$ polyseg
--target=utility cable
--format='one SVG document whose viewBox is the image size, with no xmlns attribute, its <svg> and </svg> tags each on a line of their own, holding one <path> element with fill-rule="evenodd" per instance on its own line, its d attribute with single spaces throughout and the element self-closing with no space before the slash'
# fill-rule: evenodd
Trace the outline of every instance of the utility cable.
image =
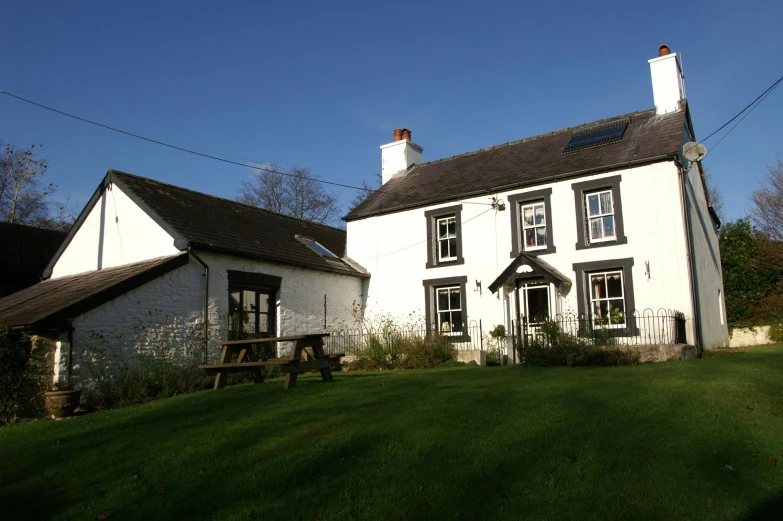
<svg viewBox="0 0 783 521">
<path fill-rule="evenodd" d="M 194 155 L 256 170 L 293 177 L 299 177 L 307 180 L 335 186 L 368 192 L 373 191 L 371 189 L 320 179 L 303 176 L 298 176 L 294 174 L 239 162 L 196 151 L 147 137 L 104 124 L 47 106 L 0 89 L 0 93 L 12 97 L 29 104 L 90 124 L 135 138 L 173 149 Z"/>
<path fill-rule="evenodd" d="M 780 84 L 783 80 L 783 75 L 760 95 L 738 113 L 723 125 L 719 128 L 700 141 L 701 144 L 705 142 L 720 131 L 731 123 L 752 106 L 759 100 L 763 101 L 762 97 L 765 97 Z"/>
<path fill-rule="evenodd" d="M 713 152 L 721 142 L 749 115 L 759 106 L 774 89 L 768 90 L 766 94 L 734 125 L 710 148 Z M 776 86 L 780 84 L 780 80 L 774 85 Z"/>
</svg>

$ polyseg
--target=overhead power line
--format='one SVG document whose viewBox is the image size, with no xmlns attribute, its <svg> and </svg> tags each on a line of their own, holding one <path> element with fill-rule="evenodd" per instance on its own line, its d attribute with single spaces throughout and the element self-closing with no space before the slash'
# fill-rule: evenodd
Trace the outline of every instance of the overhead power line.
<svg viewBox="0 0 783 521">
<path fill-rule="evenodd" d="M 261 171 L 293 177 L 303 177 L 308 180 L 325 184 L 335 186 L 368 192 L 373 190 L 357 186 L 304 176 L 298 176 L 291 173 L 267 168 L 251 164 L 243 163 L 200 152 L 147 137 L 104 124 L 85 118 L 42 104 L 8 92 L 0 89 L 1 93 L 32 105 L 93 125 L 155 144 L 198 156 L 230 164 Z"/>
<path fill-rule="evenodd" d="M 783 75 L 781 77 L 738 113 L 719 128 L 700 141 L 702 144 L 726 127 L 746 111 L 751 108 L 748 114 L 754 110 L 757 103 L 760 104 L 766 96 L 774 90 L 783 80 Z M 724 135 L 718 143 L 721 141 L 748 115 L 746 114 L 741 120 Z"/>
</svg>

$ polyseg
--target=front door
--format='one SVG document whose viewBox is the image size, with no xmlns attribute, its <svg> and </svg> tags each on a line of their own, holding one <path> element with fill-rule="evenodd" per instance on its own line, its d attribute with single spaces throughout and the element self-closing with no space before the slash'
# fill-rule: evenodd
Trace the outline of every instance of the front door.
<svg viewBox="0 0 783 521">
<path fill-rule="evenodd" d="M 543 322 L 550 318 L 551 314 L 549 284 L 545 282 L 528 282 L 521 280 L 517 280 L 517 306 L 518 320 L 525 319 L 529 328 L 529 332 L 534 334 Z"/>
</svg>

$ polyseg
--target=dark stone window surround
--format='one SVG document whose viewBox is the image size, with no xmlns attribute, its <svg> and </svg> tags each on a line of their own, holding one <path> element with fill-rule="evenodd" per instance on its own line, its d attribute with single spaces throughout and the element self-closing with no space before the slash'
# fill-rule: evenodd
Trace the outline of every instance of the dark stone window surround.
<svg viewBox="0 0 783 521">
<path fill-rule="evenodd" d="M 456 276 L 443 278 L 422 280 L 424 288 L 425 298 L 425 318 L 427 335 L 429 336 L 432 332 L 433 319 L 436 312 L 435 297 L 435 289 L 443 287 L 447 287 L 459 285 L 461 297 L 461 307 L 463 315 L 463 335 L 446 336 L 448 338 L 460 342 L 467 342 L 471 340 L 468 330 L 468 321 L 467 298 L 466 286 L 467 280 L 467 276 Z"/>
<path fill-rule="evenodd" d="M 268 293 L 272 295 L 275 301 L 279 296 L 282 281 L 281 277 L 261 273 L 232 270 L 227 270 L 228 288 L 229 296 L 232 291 L 240 291 L 245 290 Z M 270 327 L 273 337 L 277 330 L 278 324 L 277 307 L 274 301 L 270 305 L 270 311 L 268 315 L 271 322 Z M 272 308 L 275 312 L 271 312 Z"/>
<path fill-rule="evenodd" d="M 624 244 L 628 243 L 624 232 L 623 215 L 620 188 L 621 176 L 617 175 L 598 179 L 571 184 L 574 193 L 578 240 L 574 247 L 578 250 Z M 609 188 L 612 192 L 615 226 L 616 240 L 593 243 L 587 244 L 587 229 L 585 219 L 586 215 L 584 198 L 586 193 L 592 192 Z"/>
<path fill-rule="evenodd" d="M 619 330 L 608 329 L 613 336 L 634 336 L 638 334 L 638 328 L 635 318 L 631 314 L 636 308 L 635 304 L 632 268 L 634 264 L 634 258 L 623 258 L 581 263 L 574 263 L 572 267 L 576 275 L 575 282 L 577 293 L 577 311 L 579 316 L 587 317 L 589 295 L 587 289 L 588 281 L 586 275 L 590 273 L 621 269 L 623 274 L 626 320 L 626 328 Z"/>
<path fill-rule="evenodd" d="M 426 267 L 427 269 L 445 266 L 459 265 L 464 264 L 463 251 L 463 237 L 461 227 L 461 216 L 462 204 L 430 210 L 425 212 L 427 240 L 427 258 Z M 438 218 L 450 216 L 455 216 L 456 224 L 457 246 L 457 259 L 452 261 L 438 261 L 438 246 L 436 224 Z"/>
<path fill-rule="evenodd" d="M 508 200 L 510 208 L 512 249 L 510 253 L 510 257 L 517 257 L 524 249 L 524 238 L 521 230 L 519 209 L 523 204 L 538 201 L 543 201 L 545 206 L 546 231 L 547 235 L 547 248 L 534 250 L 527 252 L 532 255 L 537 255 L 555 253 L 556 249 L 554 242 L 552 228 L 552 217 L 551 200 L 552 188 L 547 188 L 508 196 Z"/>
</svg>

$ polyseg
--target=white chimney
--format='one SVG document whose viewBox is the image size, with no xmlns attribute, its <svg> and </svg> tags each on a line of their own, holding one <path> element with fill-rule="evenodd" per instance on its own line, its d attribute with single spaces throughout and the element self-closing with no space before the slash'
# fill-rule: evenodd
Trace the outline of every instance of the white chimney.
<svg viewBox="0 0 783 521">
<path fill-rule="evenodd" d="M 685 99 L 684 78 L 681 65 L 676 53 L 672 53 L 666 44 L 659 47 L 659 57 L 649 60 L 656 113 L 659 115 L 680 110 L 680 101 Z"/>
<path fill-rule="evenodd" d="M 396 174 L 400 171 L 406 171 L 412 164 L 421 164 L 423 148 L 411 141 L 411 131 L 407 129 L 394 129 L 394 142 L 384 145 L 380 147 L 382 155 L 382 184 L 384 184 Z"/>
</svg>

